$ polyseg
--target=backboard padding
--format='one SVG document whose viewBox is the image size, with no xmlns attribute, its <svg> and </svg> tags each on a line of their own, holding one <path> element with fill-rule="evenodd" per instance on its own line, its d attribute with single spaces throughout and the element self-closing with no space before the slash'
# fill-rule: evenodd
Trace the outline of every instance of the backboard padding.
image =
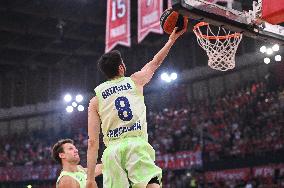
<svg viewBox="0 0 284 188">
<path fill-rule="evenodd" d="M 243 12 L 231 9 L 214 4 L 207 1 L 201 0 L 172 0 L 172 5 L 173 9 L 186 16 L 190 18 L 198 20 L 207 22 L 213 25 L 220 26 L 224 26 L 226 29 L 237 32 L 241 32 L 245 35 L 252 38 L 259 39 L 270 42 L 274 43 L 278 43 L 284 45 L 284 27 L 279 26 L 275 26 L 271 24 L 267 23 L 255 23 L 253 16 Z"/>
<path fill-rule="evenodd" d="M 277 24 L 284 23 L 284 1 L 282 0 L 282 4 L 280 0 L 262 0 L 262 19 L 263 19 L 272 24 Z"/>
</svg>

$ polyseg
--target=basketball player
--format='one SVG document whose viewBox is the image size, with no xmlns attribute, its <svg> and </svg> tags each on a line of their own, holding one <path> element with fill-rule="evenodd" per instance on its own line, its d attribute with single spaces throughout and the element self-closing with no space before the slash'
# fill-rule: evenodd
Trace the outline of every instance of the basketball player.
<svg viewBox="0 0 284 188">
<path fill-rule="evenodd" d="M 86 187 L 87 169 L 82 167 L 83 166 L 79 165 L 80 159 L 77 148 L 74 145 L 74 144 L 73 140 L 69 139 L 62 139 L 57 142 L 53 147 L 52 154 L 53 159 L 57 162 L 62 165 L 62 170 L 57 180 L 56 185 L 57 188 L 84 188 Z M 102 165 L 98 164 L 97 166 L 96 164 L 95 175 L 93 176 L 93 180 L 97 176 L 101 174 L 102 169 Z M 98 188 L 94 180 L 93 187 L 94 188 Z"/>
<path fill-rule="evenodd" d="M 100 123 L 102 129 L 104 142 L 107 148 L 104 151 L 102 159 L 103 163 L 103 171 L 104 187 L 109 188 L 127 188 L 131 186 L 133 188 L 159 188 L 161 184 L 162 170 L 154 164 L 155 156 L 155 151 L 148 142 L 146 115 L 146 108 L 143 95 L 143 88 L 151 79 L 156 70 L 161 64 L 167 55 L 170 49 L 175 42 L 186 30 L 186 29 L 176 33 L 177 28 L 175 28 L 164 47 L 156 54 L 152 60 L 148 63 L 139 71 L 133 74 L 129 77 L 125 77 L 126 68 L 119 51 L 112 51 L 103 55 L 98 62 L 98 66 L 109 80 L 95 88 L 96 96 L 90 101 L 88 113 L 88 132 L 90 141 L 98 139 L 98 133 L 100 129 Z M 88 173 L 88 177 L 92 177 L 95 170 L 96 155 L 90 154 L 93 149 L 89 147 L 87 157 Z M 88 179 L 88 181 L 93 181 L 93 179 Z"/>
</svg>

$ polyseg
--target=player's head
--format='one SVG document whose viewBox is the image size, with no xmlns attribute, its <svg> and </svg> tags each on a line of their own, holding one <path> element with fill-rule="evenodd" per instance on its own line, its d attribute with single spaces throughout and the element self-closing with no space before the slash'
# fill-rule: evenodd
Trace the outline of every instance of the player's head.
<svg viewBox="0 0 284 188">
<path fill-rule="evenodd" d="M 120 76 L 124 76 L 126 69 L 125 65 L 122 60 L 120 52 L 118 50 L 114 50 L 112 51 L 111 51 L 102 55 L 98 61 L 98 67 L 103 74 L 108 78 L 106 79 L 112 79 L 115 77 Z"/>
<path fill-rule="evenodd" d="M 69 139 L 61 139 L 63 140 L 59 140 L 53 147 L 52 152 L 52 156 L 54 160 L 62 165 L 63 163 L 63 161 L 65 161 L 72 164 L 79 164 L 80 160 L 79 153 L 78 155 L 78 150 L 75 146 L 73 140 Z"/>
</svg>

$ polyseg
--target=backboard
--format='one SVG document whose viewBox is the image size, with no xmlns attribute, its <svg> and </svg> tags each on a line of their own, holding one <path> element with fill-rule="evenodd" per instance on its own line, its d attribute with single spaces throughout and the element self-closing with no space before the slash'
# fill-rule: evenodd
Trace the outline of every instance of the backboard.
<svg viewBox="0 0 284 188">
<path fill-rule="evenodd" d="M 273 43 L 277 43 L 280 45 L 284 45 L 284 27 L 278 25 L 274 25 L 269 23 L 265 21 L 261 18 L 262 5 L 262 1 L 257 2 L 253 2 L 253 10 L 247 11 L 249 12 L 236 10 L 229 7 L 224 7 L 214 3 L 211 3 L 215 0 L 172 0 L 172 5 L 173 9 L 186 16 L 193 19 L 205 22 L 217 26 L 221 26 L 231 31 L 240 32 L 249 37 L 262 40 Z"/>
</svg>

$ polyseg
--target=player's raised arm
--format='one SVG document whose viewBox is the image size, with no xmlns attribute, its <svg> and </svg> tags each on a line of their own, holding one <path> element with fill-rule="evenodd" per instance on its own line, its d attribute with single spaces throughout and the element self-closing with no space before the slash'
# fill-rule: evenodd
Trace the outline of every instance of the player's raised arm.
<svg viewBox="0 0 284 188">
<path fill-rule="evenodd" d="M 95 176 L 95 170 L 97 161 L 99 145 L 99 143 L 100 123 L 101 123 L 98 112 L 98 101 L 96 97 L 94 97 L 90 102 L 88 110 L 88 135 L 89 137 L 88 142 L 87 161 L 87 188 L 95 188 L 98 186 L 97 185 L 94 178 Z"/>
<path fill-rule="evenodd" d="M 186 28 L 185 28 L 179 32 L 176 33 L 177 28 L 175 28 L 169 37 L 168 41 L 167 42 L 161 50 L 155 55 L 153 59 L 142 68 L 141 71 L 139 71 L 131 75 L 132 80 L 137 84 L 140 86 L 143 86 L 147 84 L 151 79 L 156 70 L 161 64 L 167 55 L 173 44 L 175 43 L 176 39 L 180 37 L 186 30 Z"/>
</svg>

